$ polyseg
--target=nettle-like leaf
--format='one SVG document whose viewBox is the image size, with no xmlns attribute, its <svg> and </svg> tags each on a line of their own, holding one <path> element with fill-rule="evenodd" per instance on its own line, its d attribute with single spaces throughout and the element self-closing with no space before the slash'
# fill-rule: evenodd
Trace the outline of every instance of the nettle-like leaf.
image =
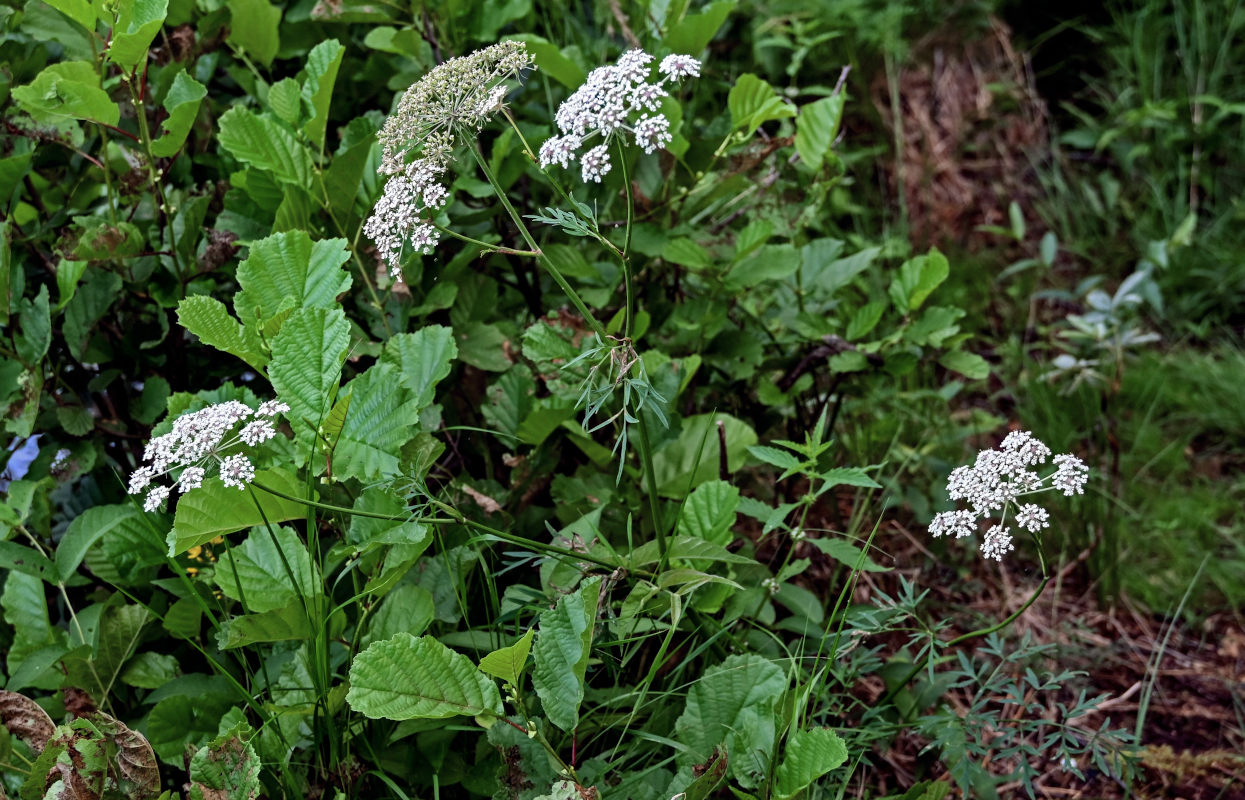
<svg viewBox="0 0 1245 800">
<path fill-rule="evenodd" d="M 262 613 L 285 608 L 301 598 L 308 599 L 321 593 L 320 572 L 311 562 L 307 548 L 292 529 L 284 526 L 256 526 L 242 543 L 220 557 L 216 566 L 215 583 L 226 596 L 243 602 L 251 613 Z"/>
<path fill-rule="evenodd" d="M 206 746 L 198 750 L 191 760 L 189 772 L 191 785 L 188 797 L 192 800 L 252 800 L 259 796 L 261 788 L 259 777 L 261 762 L 250 742 L 241 737 L 245 726 L 240 725 L 218 737 Z"/>
<path fill-rule="evenodd" d="M 732 775 L 739 777 L 751 754 L 740 752 L 737 735 L 750 730 L 757 735 L 752 739 L 757 742 L 772 742 L 775 730 L 774 705 L 787 686 L 786 675 L 776 664 L 758 655 L 731 655 L 717 666 L 707 669 L 698 681 L 689 689 L 685 709 L 675 724 L 675 738 L 688 747 L 679 756 L 681 763 L 691 764 L 704 763 L 713 755 L 715 748 L 725 747 L 729 754 Z"/>
<path fill-rule="evenodd" d="M 258 370 L 263 370 L 268 361 L 263 344 L 253 328 L 243 326 L 231 316 L 222 302 L 207 296 L 191 296 L 180 301 L 177 311 L 179 323 L 188 331 L 198 337 L 202 342 L 239 358 Z"/>
<path fill-rule="evenodd" d="M 418 409 L 409 392 L 401 385 L 398 367 L 388 363 L 377 363 L 349 383 L 343 390 L 350 398 L 350 407 L 341 427 L 334 452 L 334 474 L 343 478 L 355 477 L 363 481 L 372 481 L 399 472 L 399 450 L 410 438 L 419 423 Z"/>
<path fill-rule="evenodd" d="M 584 682 L 596 620 L 600 589 L 600 578 L 593 578 L 584 582 L 576 592 L 561 597 L 554 608 L 541 613 L 534 651 L 535 666 L 532 675 L 533 683 L 548 719 L 564 731 L 572 731 L 579 722 L 579 707 L 584 696 Z"/>
<path fill-rule="evenodd" d="M 346 699 L 351 708 L 368 717 L 396 720 L 461 716 L 502 715 L 501 699 L 496 684 L 478 670 L 469 658 L 450 649 L 431 636 L 416 637 L 407 633 L 400 633 L 389 639 L 374 643 L 356 657 L 350 669 L 350 687 Z"/>
<path fill-rule="evenodd" d="M 740 493 L 738 489 L 719 479 L 703 484 L 695 489 L 686 499 L 680 511 L 677 529 L 679 534 L 695 537 L 723 546 L 729 544 L 733 537 L 731 530 L 735 522 Z"/>
<path fill-rule="evenodd" d="M 779 800 L 787 800 L 797 795 L 819 778 L 842 765 L 847 759 L 848 753 L 844 741 L 833 731 L 827 728 L 817 728 L 805 731 L 796 731 L 788 737 L 783 758 L 774 775 L 773 796 Z"/>
<path fill-rule="evenodd" d="M 262 324 L 285 309 L 314 308 L 332 309 L 337 307 L 337 297 L 350 289 L 352 278 L 342 267 L 350 257 L 345 239 L 313 240 L 305 231 L 295 230 L 271 235 L 252 244 L 247 258 L 238 266 L 237 277 L 241 290 L 234 297 L 234 307 L 240 320 L 249 327 Z"/>
<path fill-rule="evenodd" d="M 170 556 L 176 556 L 195 546 L 203 545 L 218 536 L 264 524 L 281 522 L 305 517 L 306 509 L 302 504 L 279 497 L 257 488 L 241 490 L 223 485 L 218 477 L 211 477 L 204 481 L 202 486 L 187 493 L 179 500 L 173 527 L 167 538 Z M 281 469 L 258 470 L 253 481 L 292 496 L 300 496 L 304 489 L 289 472 Z"/>
<path fill-rule="evenodd" d="M 479 669 L 516 687 L 520 686 L 520 679 L 532 646 L 534 630 L 530 629 L 519 640 L 512 645 L 501 648 L 488 654 L 482 658 L 479 664 Z"/>
<path fill-rule="evenodd" d="M 268 376 L 279 398 L 291 406 L 287 416 L 301 443 L 309 440 L 329 413 L 332 395 L 336 392 L 349 345 L 350 325 L 341 309 L 306 308 L 291 314 L 272 343 L 272 359 L 268 366 Z M 358 412 L 355 408 L 356 400 L 352 398 L 352 406 L 346 420 Z"/>
</svg>

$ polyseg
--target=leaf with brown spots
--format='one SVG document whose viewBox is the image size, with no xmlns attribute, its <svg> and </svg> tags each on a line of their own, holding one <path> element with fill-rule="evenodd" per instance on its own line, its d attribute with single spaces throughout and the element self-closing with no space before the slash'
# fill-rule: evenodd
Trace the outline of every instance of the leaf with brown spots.
<svg viewBox="0 0 1245 800">
<path fill-rule="evenodd" d="M 243 726 L 236 726 L 232 730 L 222 735 L 196 753 L 191 761 L 189 770 L 192 783 L 189 793 L 190 800 L 252 800 L 258 796 L 260 788 L 258 776 L 260 764 L 258 757 L 251 745 L 241 737 Z"/>
<path fill-rule="evenodd" d="M 144 800 L 159 794 L 160 780 L 158 765 L 153 749 L 145 737 L 109 715 L 97 712 L 91 720 L 100 731 L 112 739 L 118 749 L 116 756 L 117 771 L 120 776 L 120 788 L 125 797 L 135 800 Z"/>
<path fill-rule="evenodd" d="M 0 690 L 0 721 L 8 731 L 23 741 L 36 753 L 41 753 L 46 743 L 55 730 L 55 725 L 45 711 L 32 700 L 18 693 Z"/>
</svg>

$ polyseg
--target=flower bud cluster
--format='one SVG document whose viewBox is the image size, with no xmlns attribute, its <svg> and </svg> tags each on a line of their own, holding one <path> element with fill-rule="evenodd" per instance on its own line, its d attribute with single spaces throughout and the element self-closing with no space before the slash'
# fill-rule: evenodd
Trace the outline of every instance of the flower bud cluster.
<svg viewBox="0 0 1245 800">
<path fill-rule="evenodd" d="M 516 76 L 533 61 L 522 42 L 509 41 L 488 47 L 463 57 L 449 59 L 429 72 L 408 89 L 377 137 L 382 147 L 382 160 L 378 173 L 391 176 L 363 231 L 373 241 L 393 277 L 401 280 L 400 259 L 406 245 L 421 253 L 431 253 L 441 235 L 431 218 L 448 203 L 451 196 L 444 177 L 456 148 L 464 139 L 473 138 L 500 108 L 508 90 L 503 81 Z"/>
<path fill-rule="evenodd" d="M 182 494 L 200 486 L 207 475 L 205 464 L 217 463 L 219 475 L 224 485 L 242 490 L 254 477 L 254 466 L 246 455 L 238 453 L 222 457 L 224 451 L 239 444 L 255 446 L 274 438 L 277 433 L 275 417 L 290 410 L 288 404 L 270 399 L 254 410 L 241 401 L 227 401 L 185 414 L 176 419 L 170 432 L 152 439 L 145 448 L 143 460 L 149 462 L 131 473 L 127 493 L 134 495 L 147 491 L 143 506 L 147 512 L 161 509 L 174 487 L 165 485 L 153 484 L 155 480 L 176 470 L 180 471 L 174 485 Z M 245 422 L 236 434 L 233 429 Z"/>
<path fill-rule="evenodd" d="M 612 136 L 629 133 L 647 155 L 670 143 L 673 139 L 668 118 L 657 112 L 662 98 L 669 94 L 664 87 L 667 81 L 700 75 L 700 61 L 685 55 L 669 55 L 657 65 L 661 78 L 655 82 L 649 82 L 650 65 L 655 57 L 636 49 L 624 53 L 614 65 L 599 67 L 589 74 L 585 83 L 561 104 L 555 116 L 555 122 L 562 135 L 549 138 L 540 148 L 539 157 L 542 168 L 556 163 L 566 169 L 585 144 L 599 134 L 604 140 L 580 155 L 582 180 L 599 183 L 612 167 L 608 147 Z"/>
<path fill-rule="evenodd" d="M 977 533 L 979 520 L 989 520 L 997 513 L 1000 519 L 987 530 L 980 547 L 983 557 L 1001 561 L 1004 554 L 1014 549 L 1011 530 L 1006 524 L 1009 509 L 1015 508 L 1014 524 L 1035 534 L 1049 526 L 1049 512 L 1035 504 L 1017 502 L 1023 496 L 1054 490 L 1068 496 L 1083 493 L 1088 477 L 1088 468 L 1078 457 L 1068 454 L 1057 455 L 1052 460 L 1056 470 L 1044 477 L 1031 468 L 1045 464 L 1052 454 L 1050 448 L 1027 431 L 1013 431 L 1006 436 L 998 449 L 981 451 L 972 466 L 959 466 L 948 477 L 947 489 L 950 499 L 965 502 L 970 508 L 938 513 L 930 523 L 929 530 L 934 537 L 949 536 L 960 538 Z"/>
</svg>

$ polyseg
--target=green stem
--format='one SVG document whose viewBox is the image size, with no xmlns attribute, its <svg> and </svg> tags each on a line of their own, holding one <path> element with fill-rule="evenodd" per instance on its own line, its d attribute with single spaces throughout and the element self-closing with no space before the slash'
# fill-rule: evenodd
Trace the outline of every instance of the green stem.
<svg viewBox="0 0 1245 800">
<path fill-rule="evenodd" d="M 168 248 L 171 254 L 180 289 L 184 293 L 184 276 L 180 259 L 177 249 L 171 210 L 164 193 L 161 178 L 156 166 L 156 158 L 152 150 L 152 140 L 146 116 L 145 103 L 139 88 L 134 84 L 137 77 L 137 70 L 125 80 L 130 93 L 139 129 L 140 139 L 147 158 L 148 175 L 152 189 L 158 201 L 159 213 L 163 216 L 168 229 Z"/>
<path fill-rule="evenodd" d="M 642 411 L 636 415 L 640 436 L 640 453 L 644 468 L 650 512 L 653 522 L 660 557 L 658 569 L 659 574 L 665 568 L 667 556 L 667 544 L 665 536 L 665 527 L 658 493 L 651 445 L 646 421 L 646 415 Z"/>
<path fill-rule="evenodd" d="M 633 200 L 628 171 L 626 155 L 621 137 L 617 141 L 618 154 L 623 181 L 626 200 L 626 223 L 623 248 L 619 254 L 623 269 L 625 292 L 624 336 L 630 338 L 633 329 L 634 309 L 632 272 L 627 254 L 629 249 L 633 219 Z"/>
<path fill-rule="evenodd" d="M 488 253 L 496 252 L 505 255 L 512 255 L 538 257 L 542 255 L 541 250 L 522 250 L 505 247 L 497 244 L 487 242 L 463 235 L 450 229 L 431 222 L 432 226 L 442 233 L 465 242 L 482 248 Z"/>
</svg>

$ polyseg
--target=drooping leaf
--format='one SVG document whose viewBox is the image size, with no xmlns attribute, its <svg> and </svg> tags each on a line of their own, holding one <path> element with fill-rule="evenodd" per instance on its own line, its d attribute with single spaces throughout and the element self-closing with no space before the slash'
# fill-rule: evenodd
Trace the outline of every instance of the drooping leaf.
<svg viewBox="0 0 1245 800">
<path fill-rule="evenodd" d="M 30 547 L 11 541 L 0 541 L 0 569 L 22 573 L 33 576 L 42 580 L 54 581 L 57 574 L 57 570 L 51 561 L 38 551 Z"/>
<path fill-rule="evenodd" d="M 37 754 L 43 751 L 45 745 L 55 730 L 55 725 L 45 711 L 31 699 L 12 691 L 0 690 L 0 723 L 14 736 L 20 739 Z"/>
<path fill-rule="evenodd" d="M 274 120 L 259 116 L 240 105 L 236 105 L 219 118 L 219 143 L 237 159 L 253 166 L 269 171 L 280 181 L 302 187 L 312 186 L 314 168 L 310 151 L 296 137 Z M 239 0 L 245 3 L 266 3 L 266 0 Z"/>
<path fill-rule="evenodd" d="M 147 59 L 147 51 L 164 22 L 167 12 L 168 0 L 119 0 L 117 7 L 119 13 L 108 50 L 108 57 L 115 63 L 127 69 L 132 70 Z"/>
<path fill-rule="evenodd" d="M 815 781 L 845 763 L 848 755 L 846 745 L 836 733 L 828 728 L 816 728 L 804 731 L 794 731 L 788 738 L 783 758 L 774 775 L 774 796 L 779 800 L 787 800 L 797 795 Z"/>
<path fill-rule="evenodd" d="M 680 511 L 677 529 L 678 534 L 699 538 L 723 546 L 730 543 L 733 537 L 731 530 L 735 522 L 740 493 L 738 489 L 719 479 L 700 485 L 687 497 Z"/>
<path fill-rule="evenodd" d="M 350 670 L 350 687 L 346 700 L 353 709 L 367 717 L 400 720 L 420 718 L 444 718 L 458 716 L 500 715 L 502 711 L 501 699 L 496 684 L 477 669 L 470 659 L 450 649 L 431 636 L 416 637 L 406 633 L 400 633 L 389 639 L 374 643 L 356 656 Z"/>
<path fill-rule="evenodd" d="M 52 121 L 59 117 L 92 120 L 115 126 L 120 118 L 120 108 L 101 87 L 99 75 L 92 63 L 84 61 L 68 61 L 47 66 L 31 84 L 13 89 L 11 95 L 39 121 Z"/>
<path fill-rule="evenodd" d="M 110 608 L 101 617 L 93 648 L 80 656 L 74 655 L 65 657 L 68 685 L 86 690 L 99 704 L 107 701 L 118 676 L 137 648 L 144 630 L 151 619 L 150 613 L 144 607 L 136 605 L 123 605 L 117 608 Z"/>
<path fill-rule="evenodd" d="M 516 687 L 520 686 L 520 677 L 525 667 L 532 645 L 535 630 L 530 629 L 518 641 L 509 646 L 501 648 L 486 655 L 480 660 L 479 669 Z"/>
<path fill-rule="evenodd" d="M 271 524 L 306 517 L 306 508 L 299 503 L 279 497 L 257 488 L 242 490 L 224 486 L 218 477 L 210 477 L 204 481 L 202 486 L 182 496 L 178 503 L 173 528 L 168 535 L 169 555 L 176 556 L 195 546 L 203 545 L 218 536 L 264 524 L 266 519 Z M 301 496 L 305 488 L 288 472 L 281 469 L 257 470 L 254 482 L 295 497 Z"/>
<path fill-rule="evenodd" d="M 195 121 L 202 101 L 207 93 L 206 87 L 182 70 L 177 74 L 164 99 L 163 106 L 169 115 L 161 125 L 162 134 L 152 142 L 151 148 L 154 155 L 162 157 L 170 157 L 176 154 L 185 141 Z"/>
<path fill-rule="evenodd" d="M 600 588 L 600 577 L 585 581 L 576 592 L 560 597 L 555 608 L 541 613 L 534 651 L 533 683 L 549 721 L 568 732 L 574 730 L 579 720 L 579 707 L 584 696 L 584 683 L 596 619 Z"/>
<path fill-rule="evenodd" d="M 228 41 L 244 50 L 257 61 L 266 66 L 270 64 L 279 50 L 279 34 L 278 29 L 282 14 L 281 8 L 273 5 L 266 0 L 229 0 L 228 5 L 231 14 Z"/>
<path fill-rule="evenodd" d="M 145 737 L 114 718 L 101 712 L 97 712 L 88 717 L 92 724 L 115 744 L 117 751 L 114 761 L 120 778 L 118 787 L 124 797 L 136 800 L 147 800 L 160 794 L 160 779 L 158 766 L 153 749 Z"/>
<path fill-rule="evenodd" d="M 305 68 L 307 75 L 302 88 L 302 95 L 312 109 L 312 116 L 303 128 L 314 146 L 324 147 L 327 121 L 332 92 L 345 49 L 336 39 L 329 39 L 319 43 L 307 54 Z"/>
<path fill-rule="evenodd" d="M 177 310 L 179 323 L 189 332 L 198 337 L 202 342 L 239 358 L 258 370 L 263 370 L 269 359 L 264 352 L 262 342 L 252 328 L 245 328 L 231 316 L 223 303 L 209 296 L 199 295 L 181 299 Z"/>
</svg>

